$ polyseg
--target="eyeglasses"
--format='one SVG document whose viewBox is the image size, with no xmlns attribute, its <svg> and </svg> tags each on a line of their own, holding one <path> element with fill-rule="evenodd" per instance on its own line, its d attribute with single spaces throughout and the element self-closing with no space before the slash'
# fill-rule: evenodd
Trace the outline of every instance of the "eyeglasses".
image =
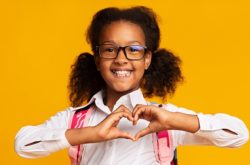
<svg viewBox="0 0 250 165">
<path fill-rule="evenodd" d="M 128 60 L 139 60 L 143 58 L 146 53 L 147 49 L 145 46 L 137 45 L 133 45 L 125 46 L 123 47 L 112 44 L 102 44 L 98 46 L 96 46 L 97 53 L 98 52 L 100 56 L 101 57 L 107 59 L 113 59 L 117 58 L 118 54 L 119 54 L 120 50 L 122 50 Z"/>
</svg>

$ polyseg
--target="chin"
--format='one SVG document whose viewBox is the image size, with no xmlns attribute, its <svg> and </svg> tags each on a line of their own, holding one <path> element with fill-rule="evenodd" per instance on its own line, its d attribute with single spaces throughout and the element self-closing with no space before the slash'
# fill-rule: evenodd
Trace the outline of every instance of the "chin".
<svg viewBox="0 0 250 165">
<path fill-rule="evenodd" d="M 133 91 L 139 88 L 134 87 L 122 86 L 117 86 L 112 89 L 116 91 L 116 92 L 123 93 L 125 94 Z"/>
</svg>

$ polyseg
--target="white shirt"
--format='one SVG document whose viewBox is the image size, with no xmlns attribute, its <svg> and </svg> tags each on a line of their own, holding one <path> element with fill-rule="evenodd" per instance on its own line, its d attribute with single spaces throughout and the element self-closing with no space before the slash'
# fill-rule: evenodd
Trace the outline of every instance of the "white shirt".
<svg viewBox="0 0 250 165">
<path fill-rule="evenodd" d="M 220 113 L 213 115 L 198 113 L 196 113 L 187 109 L 178 107 L 169 103 L 162 106 L 167 110 L 173 112 L 179 112 L 189 114 L 196 114 L 198 117 L 200 126 L 200 130 L 193 134 L 188 132 L 176 130 L 171 130 L 172 136 L 172 141 L 174 148 L 180 145 L 213 145 L 223 147 L 239 147 L 248 141 L 249 137 L 248 131 L 244 123 L 239 119 L 235 117 Z M 74 108 L 71 107 L 64 111 L 58 113 L 42 124 L 37 126 L 25 126 L 17 133 L 15 141 L 15 150 L 20 156 L 28 158 L 34 158 L 46 156 L 58 150 L 66 148 L 70 146 L 65 136 L 65 132 L 69 127 L 69 116 L 76 110 L 85 106 Z M 81 161 L 81 165 L 93 165 L 97 164 L 104 165 L 109 164 L 107 165 L 117 164 L 121 165 L 125 164 L 136 165 L 140 164 L 149 165 L 157 165 L 152 140 L 152 135 L 147 135 L 135 142 L 125 139 L 117 139 L 98 143 L 84 144 L 84 155 Z M 101 91 L 92 97 L 89 104 L 94 102 L 97 108 L 95 109 L 90 118 L 89 125 L 92 126 L 96 125 L 111 113 L 109 109 L 103 102 L 103 92 Z M 139 89 L 121 97 L 114 106 L 113 110 L 117 109 L 120 105 L 124 105 L 131 111 L 136 104 L 148 104 L 145 100 L 140 89 Z M 134 135 L 140 130 L 148 125 L 149 122 L 141 119 L 136 126 L 132 126 L 131 122 L 124 118 L 119 123 L 118 128 Z M 221 129 L 226 129 L 238 134 L 236 135 L 224 131 Z M 32 143 L 32 145 L 26 145 Z"/>
</svg>

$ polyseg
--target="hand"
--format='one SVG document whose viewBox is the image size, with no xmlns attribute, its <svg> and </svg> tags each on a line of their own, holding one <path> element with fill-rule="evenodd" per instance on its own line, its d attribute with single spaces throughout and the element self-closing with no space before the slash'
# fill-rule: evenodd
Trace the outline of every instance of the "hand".
<svg viewBox="0 0 250 165">
<path fill-rule="evenodd" d="M 131 112 L 124 106 L 122 105 L 120 106 L 108 116 L 100 123 L 96 126 L 94 128 L 97 134 L 97 139 L 95 139 L 95 142 L 110 140 L 118 138 L 124 138 L 134 140 L 136 139 L 130 134 L 126 132 L 124 132 L 118 129 L 117 126 L 120 120 L 124 117 L 128 119 L 129 121 L 133 122 L 133 118 Z"/>
<path fill-rule="evenodd" d="M 134 118 L 133 125 L 136 125 L 139 119 L 143 119 L 148 121 L 150 122 L 148 126 L 148 127 L 145 128 L 141 130 L 136 134 L 135 139 L 136 140 L 140 139 L 139 138 L 144 136 L 150 133 L 157 132 L 164 130 L 166 130 L 170 128 L 170 126 L 168 126 L 167 119 L 171 112 L 169 112 L 161 108 L 151 105 L 136 105 L 136 106 L 133 111 L 132 114 Z"/>
</svg>

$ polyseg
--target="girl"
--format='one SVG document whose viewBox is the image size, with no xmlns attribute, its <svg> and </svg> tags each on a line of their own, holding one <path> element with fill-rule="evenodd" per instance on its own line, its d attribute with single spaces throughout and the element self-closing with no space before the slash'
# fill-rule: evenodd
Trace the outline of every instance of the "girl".
<svg viewBox="0 0 250 165">
<path fill-rule="evenodd" d="M 23 127 L 16 136 L 15 147 L 17 153 L 22 157 L 31 158 L 46 156 L 63 148 L 70 147 L 69 152 L 72 164 L 136 164 L 144 164 L 148 165 L 157 164 L 174 164 L 174 151 L 178 145 L 211 145 L 223 147 L 239 147 L 248 141 L 248 131 L 241 119 L 224 114 L 209 115 L 198 113 L 170 104 L 160 105 L 149 103 L 144 99 L 154 95 L 163 97 L 174 93 L 177 83 L 183 80 L 179 66 L 180 59 L 168 51 L 159 48 L 160 32 L 154 12 L 148 8 L 140 6 L 126 9 L 107 8 L 100 11 L 95 15 L 87 32 L 87 39 L 90 43 L 94 54 L 84 53 L 80 55 L 73 66 L 69 85 L 72 107 L 55 115 L 41 125 Z M 81 105 L 87 101 L 87 105 Z"/>
</svg>

